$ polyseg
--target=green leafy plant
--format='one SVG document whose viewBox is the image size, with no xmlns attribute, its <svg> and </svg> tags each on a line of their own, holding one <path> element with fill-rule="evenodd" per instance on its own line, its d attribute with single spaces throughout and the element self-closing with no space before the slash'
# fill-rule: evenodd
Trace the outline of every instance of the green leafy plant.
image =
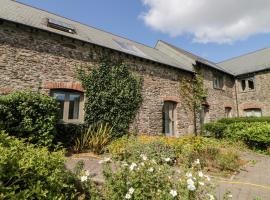
<svg viewBox="0 0 270 200">
<path fill-rule="evenodd" d="M 8 133 L 17 137 L 25 138 L 29 141 L 33 143 L 42 145 L 47 146 L 51 146 L 56 132 L 55 127 L 58 108 L 58 104 L 53 98 L 46 95 L 28 91 L 20 91 L 4 96 L 0 96 L 0 128 L 7 131 Z"/>
<path fill-rule="evenodd" d="M 130 73 L 126 65 L 120 62 L 117 62 L 102 58 L 99 64 L 99 67 L 94 69 L 91 73 L 87 73 L 81 70 L 79 72 L 79 76 L 86 91 L 86 96 L 87 100 L 85 105 L 86 123 L 89 125 L 97 123 L 107 123 L 113 128 L 112 137 L 118 137 L 127 133 L 130 123 L 132 123 L 136 115 L 142 101 L 141 90 L 141 80 Z"/>
<path fill-rule="evenodd" d="M 1 154 L 0 159 L 0 199 L 74 199 L 77 195 L 78 190 L 76 188 L 76 179 L 69 171 L 65 169 L 65 160 L 63 151 L 51 152 L 50 153 L 46 147 L 37 147 L 32 144 L 28 144 L 20 140 L 1 131 L 0 134 L 0 150 Z"/>
<path fill-rule="evenodd" d="M 73 147 L 73 150 L 77 152 L 89 151 L 89 150 L 95 153 L 99 154 L 104 153 L 108 144 L 110 143 L 112 135 L 112 129 L 107 123 L 105 124 L 100 124 L 89 126 L 89 128 L 82 132 L 80 136 L 79 137 L 75 139 L 75 143 Z"/>
<path fill-rule="evenodd" d="M 217 122 L 213 122 L 209 123 L 206 123 L 203 127 L 203 134 L 206 136 L 211 136 L 217 138 L 223 138 L 224 136 L 224 131 L 227 127 L 227 125 L 223 123 Z"/>
</svg>

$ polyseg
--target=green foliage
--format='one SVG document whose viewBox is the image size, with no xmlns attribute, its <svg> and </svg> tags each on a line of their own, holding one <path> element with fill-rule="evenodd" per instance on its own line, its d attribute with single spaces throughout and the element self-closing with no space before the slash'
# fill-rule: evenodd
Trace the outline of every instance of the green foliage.
<svg viewBox="0 0 270 200">
<path fill-rule="evenodd" d="M 240 167 L 240 162 L 234 162 L 240 160 L 239 155 L 239 154 L 233 151 L 227 151 L 217 156 L 216 155 L 217 163 L 217 164 L 221 171 L 227 170 L 228 171 L 235 171 L 235 169 L 239 169 Z"/>
<path fill-rule="evenodd" d="M 31 142 L 37 144 L 48 146 L 51 145 L 56 131 L 55 130 L 56 119 L 58 107 L 57 102 L 52 98 L 46 95 L 39 94 L 34 92 L 26 91 L 20 91 L 4 96 L 0 96 L 0 128 L 17 137 L 27 138 Z"/>
<path fill-rule="evenodd" d="M 139 159 L 143 155 L 148 155 L 152 158 L 155 159 L 158 164 L 162 164 L 166 163 L 173 166 L 175 165 L 183 167 L 191 167 L 190 164 L 191 163 L 198 158 L 200 158 L 202 166 L 208 168 L 213 168 L 217 171 L 221 170 L 236 171 L 240 168 L 239 163 L 240 160 L 238 156 L 231 157 L 231 152 L 235 152 L 235 155 L 238 155 L 238 151 L 234 146 L 238 147 L 238 144 L 234 144 L 220 140 L 210 138 L 198 137 L 191 137 L 171 138 L 155 136 L 145 136 L 131 137 L 129 138 L 125 136 L 114 141 L 107 147 L 111 155 L 118 160 L 128 160 L 129 162 L 133 162 Z M 226 163 L 222 162 L 223 160 L 231 158 L 230 162 L 232 162 L 227 164 L 236 167 L 234 168 L 225 166 Z M 166 161 L 167 158 L 171 158 L 170 159 Z"/>
<path fill-rule="evenodd" d="M 104 169 L 105 185 L 104 183 L 105 199 L 115 200 L 122 199 L 132 199 L 137 200 L 144 199 L 169 200 L 178 199 L 184 200 L 207 199 L 214 199 L 213 192 L 214 194 L 214 187 L 210 180 L 210 178 L 202 173 L 199 163 L 192 165 L 192 168 L 179 170 L 171 168 L 167 163 L 158 163 L 150 156 L 146 154 L 131 162 L 122 162 L 117 167 L 112 170 L 113 167 L 108 163 L 105 164 Z"/>
<path fill-rule="evenodd" d="M 100 124 L 89 126 L 88 130 L 83 131 L 79 137 L 75 139 L 75 143 L 73 147 L 73 150 L 77 152 L 89 151 L 89 150 L 95 153 L 100 154 L 104 153 L 107 145 L 109 144 L 112 134 L 112 127 L 111 129 L 107 123 L 105 124 Z"/>
<path fill-rule="evenodd" d="M 0 132 L 0 150 L 1 154 L 0 159 L 0 199 L 25 199 L 23 200 L 32 199 L 74 199 L 77 192 L 75 186 L 75 178 L 70 172 L 66 170 L 64 164 L 65 160 L 63 155 L 64 151 L 50 152 L 44 147 L 37 147 L 31 144 L 27 144 L 3 132 Z"/>
<path fill-rule="evenodd" d="M 205 134 L 218 138 L 226 138 L 230 139 L 234 141 L 238 141 L 240 140 L 246 143 L 249 147 L 259 149 L 267 149 L 270 145 L 270 125 L 268 117 L 258 118 L 253 117 L 249 118 L 244 118 L 222 119 L 217 122 L 209 123 L 204 125 L 204 130 Z"/>
<path fill-rule="evenodd" d="M 128 69 L 127 66 L 118 61 L 118 63 L 110 60 L 103 59 L 99 64 L 99 67 L 95 69 L 89 74 L 83 71 L 78 72 L 81 80 L 86 91 L 86 97 L 87 99 L 85 107 L 86 117 L 85 119 L 88 124 L 101 123 L 108 123 L 113 129 L 113 137 L 117 137 L 121 136 L 126 133 L 128 129 L 130 124 L 134 119 L 140 106 L 142 100 L 141 91 L 141 84 L 140 80 L 131 74 Z"/>
<path fill-rule="evenodd" d="M 210 122 L 212 123 L 208 123 L 203 126 L 203 130 L 204 134 L 208 136 L 212 136 L 216 138 L 223 138 L 224 131 L 227 127 L 227 125 L 223 123 L 217 122 Z"/>
<path fill-rule="evenodd" d="M 252 123 L 253 122 L 265 122 L 270 123 L 270 117 L 237 117 L 233 118 L 224 118 L 217 121 L 221 123 L 228 124 L 242 122 Z"/>
</svg>

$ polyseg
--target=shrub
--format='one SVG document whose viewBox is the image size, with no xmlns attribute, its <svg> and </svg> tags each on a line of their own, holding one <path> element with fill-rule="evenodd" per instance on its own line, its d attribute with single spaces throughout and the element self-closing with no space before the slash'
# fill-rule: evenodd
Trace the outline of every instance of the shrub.
<svg viewBox="0 0 270 200">
<path fill-rule="evenodd" d="M 134 119 L 140 106 L 142 100 L 141 93 L 141 84 L 139 80 L 129 72 L 127 66 L 121 63 L 117 63 L 113 61 L 109 60 L 103 59 L 100 63 L 98 68 L 95 69 L 89 74 L 81 70 L 79 74 L 84 87 L 86 90 L 86 96 L 87 100 L 85 106 L 85 112 L 86 116 L 85 119 L 88 125 L 99 123 L 108 123 L 113 129 L 113 137 L 117 137 L 121 136 L 127 132 L 130 124 Z"/>
<path fill-rule="evenodd" d="M 27 144 L 1 131 L 0 136 L 0 150 L 1 154 L 0 159 L 0 199 L 74 199 L 76 195 L 77 191 L 75 187 L 75 177 L 70 172 L 66 170 L 64 164 L 65 160 L 63 155 L 63 151 L 50 152 L 44 147 L 37 147 L 31 144 Z"/>
<path fill-rule="evenodd" d="M 105 150 L 110 141 L 112 133 L 112 128 L 110 128 L 108 124 L 96 124 L 98 125 L 93 125 L 88 128 L 87 130 L 83 131 L 79 137 L 75 139 L 75 143 L 73 147 L 73 151 L 80 152 L 89 150 L 95 153 L 99 154 L 104 153 Z"/>
<path fill-rule="evenodd" d="M 223 138 L 224 131 L 227 127 L 228 126 L 224 123 L 216 122 L 210 122 L 212 123 L 208 123 L 203 126 L 203 131 L 204 135 L 208 136 L 212 136 L 216 138 Z"/>
<path fill-rule="evenodd" d="M 233 118 L 224 118 L 217 121 L 220 123 L 229 124 L 241 122 L 245 122 L 249 123 L 256 122 L 265 122 L 270 123 L 270 117 L 237 117 Z"/>
<path fill-rule="evenodd" d="M 50 146 L 52 143 L 55 133 L 56 133 L 55 128 L 58 105 L 56 101 L 52 98 L 48 96 L 33 92 L 27 91 L 19 91 L 8 95 L 0 97 L 0 128 L 17 137 L 27 138 L 30 142 L 41 145 Z"/>
<path fill-rule="evenodd" d="M 107 163 L 105 164 L 104 169 L 105 185 L 104 183 L 105 199 L 115 200 L 122 199 L 155 199 L 159 200 L 164 199 L 168 200 L 177 199 L 187 199 L 191 200 L 200 199 L 214 199 L 213 192 L 214 194 L 214 188 L 210 180 L 210 178 L 202 173 L 198 161 L 189 169 L 180 169 L 182 170 L 173 169 L 165 163 L 159 164 L 150 156 L 146 154 L 142 156 L 134 162 L 123 162 L 113 170 L 111 165 Z"/>
<path fill-rule="evenodd" d="M 217 162 L 217 164 L 221 171 L 227 170 L 232 171 L 234 171 L 240 167 L 240 162 L 236 162 L 234 161 L 239 161 L 239 154 L 233 151 L 229 150 L 224 152 L 218 156 L 216 156 Z"/>
</svg>

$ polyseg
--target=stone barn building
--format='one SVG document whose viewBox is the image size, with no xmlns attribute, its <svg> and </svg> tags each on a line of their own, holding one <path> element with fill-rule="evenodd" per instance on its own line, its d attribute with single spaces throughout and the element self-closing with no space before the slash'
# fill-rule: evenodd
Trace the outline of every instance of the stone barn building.
<svg viewBox="0 0 270 200">
<path fill-rule="evenodd" d="M 208 96 L 204 103 L 200 118 L 202 123 L 213 121 L 224 117 L 243 116 L 253 116 L 270 115 L 269 106 L 270 80 L 270 50 L 266 49 L 217 64 L 185 51 L 163 41 L 158 41 L 154 48 L 121 37 L 71 20 L 12 0 L 0 0 L 0 95 L 4 95 L 17 90 L 29 89 L 52 95 L 60 102 L 61 110 L 60 123 L 82 123 L 84 119 L 84 90 L 77 76 L 77 69 L 86 66 L 96 67 L 98 58 L 106 53 L 115 58 L 121 58 L 130 70 L 143 78 L 142 94 L 143 102 L 135 120 L 131 126 L 140 133 L 151 134 L 161 134 L 177 136 L 193 133 L 194 129 L 194 113 L 184 108 L 180 82 L 185 79 L 193 79 L 195 66 L 201 69 L 204 80 L 204 86 L 208 92 Z"/>
</svg>

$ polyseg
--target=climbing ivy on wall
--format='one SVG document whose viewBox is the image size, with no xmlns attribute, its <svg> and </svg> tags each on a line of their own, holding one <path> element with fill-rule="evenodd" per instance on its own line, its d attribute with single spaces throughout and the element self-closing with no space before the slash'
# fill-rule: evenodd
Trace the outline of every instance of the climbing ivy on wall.
<svg viewBox="0 0 270 200">
<path fill-rule="evenodd" d="M 193 77 L 191 78 L 184 78 L 180 79 L 179 87 L 180 95 L 182 99 L 183 103 L 183 106 L 188 110 L 193 112 L 194 114 L 194 129 L 196 136 L 197 134 L 197 130 L 198 116 L 202 108 L 202 102 L 206 100 L 207 96 L 207 90 L 204 86 L 204 81 L 201 69 L 199 67 L 195 66 L 194 65 L 194 70 L 195 72 Z"/>
<path fill-rule="evenodd" d="M 85 118 L 86 122 L 88 125 L 96 123 L 108 123 L 113 129 L 113 137 L 118 137 L 128 132 L 129 126 L 133 121 L 136 116 L 142 100 L 141 89 L 141 79 L 132 74 L 128 69 L 128 67 L 120 61 L 113 61 L 107 58 L 101 58 L 98 63 L 98 67 L 94 69 L 89 73 L 83 70 L 79 70 L 79 76 L 86 91 Z"/>
</svg>

